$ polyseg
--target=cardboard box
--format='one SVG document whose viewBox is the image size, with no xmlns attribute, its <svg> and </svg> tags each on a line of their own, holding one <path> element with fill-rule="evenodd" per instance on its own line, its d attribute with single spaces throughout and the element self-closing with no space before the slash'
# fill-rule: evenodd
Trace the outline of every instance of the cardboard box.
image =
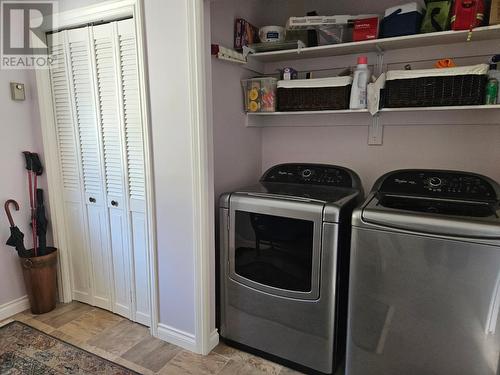
<svg viewBox="0 0 500 375">
<path fill-rule="evenodd" d="M 491 2 L 491 6 L 489 22 L 490 25 L 500 24 L 500 0 L 492 0 Z"/>
<path fill-rule="evenodd" d="M 246 20 L 238 17 L 235 21 L 234 38 L 234 49 L 238 51 L 242 51 L 243 47 L 253 43 L 257 43 L 259 41 L 258 32 L 258 28 L 254 26 Z"/>
<path fill-rule="evenodd" d="M 378 39 L 379 21 L 379 17 L 372 17 L 370 18 L 362 19 L 358 19 L 354 21 L 353 37 L 353 41 L 361 41 L 374 39 Z"/>
</svg>

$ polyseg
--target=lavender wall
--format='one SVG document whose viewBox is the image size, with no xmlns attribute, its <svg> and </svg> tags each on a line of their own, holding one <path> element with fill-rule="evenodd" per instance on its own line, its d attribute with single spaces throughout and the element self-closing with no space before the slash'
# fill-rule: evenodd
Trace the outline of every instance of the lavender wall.
<svg viewBox="0 0 500 375">
<path fill-rule="evenodd" d="M 498 142 L 500 138 L 500 126 L 500 120 L 495 120 L 495 113 L 445 113 L 439 114 L 419 113 L 393 114 L 382 118 L 392 125 L 384 127 L 383 146 L 371 146 L 367 145 L 368 131 L 367 124 L 369 120 L 361 116 L 348 116 L 339 120 L 345 127 L 333 122 L 327 127 L 319 120 L 312 118 L 301 126 L 255 129 L 245 128 L 245 118 L 241 109 L 241 91 L 237 83 L 242 76 L 255 74 L 242 67 L 213 60 L 213 72 L 215 172 L 216 191 L 229 190 L 239 185 L 255 181 L 261 173 L 274 164 L 285 162 L 318 162 L 344 165 L 352 168 L 361 175 L 366 190 L 370 188 L 376 178 L 389 170 L 400 168 L 442 168 L 474 171 L 488 175 L 500 181 Z M 230 46 L 232 42 L 232 20 L 237 16 L 243 16 L 258 26 L 269 24 L 284 24 L 289 16 L 303 14 L 307 11 L 316 10 L 321 14 L 383 13 L 385 8 L 404 2 L 392 0 L 383 0 L 376 2 L 366 0 L 333 2 L 326 0 L 277 0 L 265 2 L 218 0 L 212 3 L 212 40 Z M 457 64 L 464 65 L 486 62 L 497 48 L 491 43 L 481 43 L 446 46 L 446 56 L 442 56 L 444 49 L 433 47 L 386 52 L 385 57 L 386 69 L 400 69 L 407 63 L 411 63 L 414 69 L 432 67 L 435 60 L 443 57 L 464 56 L 456 59 Z M 332 58 L 271 63 L 265 66 L 265 73 L 270 74 L 285 66 L 291 66 L 301 71 L 316 71 L 315 76 L 327 76 L 354 64 L 356 56 L 339 56 Z M 260 146 L 262 151 L 260 158 L 261 167 L 258 173 L 254 171 L 254 166 L 260 159 L 254 153 Z M 375 54 L 369 54 L 370 63 L 375 63 Z M 295 124 L 301 121 L 294 119 Z"/>
<path fill-rule="evenodd" d="M 500 153 L 499 149 L 500 133 L 500 126 L 436 125 L 403 126 L 387 126 L 384 130 L 384 146 L 367 146 L 367 128 L 362 126 L 346 126 L 310 129 L 306 128 L 279 128 L 265 129 L 262 136 L 263 144 L 263 170 L 274 164 L 293 161 L 308 162 L 319 162 L 343 165 L 351 168 L 361 175 L 365 190 L 369 190 L 377 177 L 390 170 L 401 168 L 439 168 L 472 171 L 484 174 L 500 181 Z"/>
<path fill-rule="evenodd" d="M 25 290 L 19 261 L 14 249 L 4 245 L 10 234 L 8 222 L 3 210 L 4 201 L 11 198 L 17 200 L 21 208 L 19 212 L 13 211 L 13 216 L 16 223 L 25 234 L 25 246 L 31 246 L 31 233 L 28 226 L 29 218 L 29 206 L 27 180 L 24 160 L 21 152 L 25 150 L 35 151 L 40 153 L 42 149 L 34 75 L 33 71 L 15 70 L 0 70 L 0 112 L 2 116 L 2 135 L 0 139 L 0 160 L 2 164 L 2 177 L 0 187 L 0 201 L 2 208 L 0 215 L 0 283 L 0 306 L 24 296 Z M 26 100 L 21 102 L 11 101 L 9 82 L 19 82 L 25 84 Z M 45 184 L 43 179 L 40 179 L 40 187 L 44 188 Z"/>
<path fill-rule="evenodd" d="M 216 198 L 222 193 L 254 182 L 260 176 L 261 166 L 261 129 L 251 129 L 245 128 L 245 116 L 243 112 L 241 80 L 256 75 L 252 72 L 241 68 L 241 66 L 220 60 L 212 59 L 213 140 L 214 144 L 214 170 L 215 192 Z M 242 17 L 256 24 L 261 24 L 261 18 L 266 14 L 260 11 L 266 2 L 262 0 L 247 1 L 219 0 L 212 3 L 210 11 L 211 25 L 211 41 L 227 47 L 233 47 L 233 30 L 235 18 Z"/>
</svg>

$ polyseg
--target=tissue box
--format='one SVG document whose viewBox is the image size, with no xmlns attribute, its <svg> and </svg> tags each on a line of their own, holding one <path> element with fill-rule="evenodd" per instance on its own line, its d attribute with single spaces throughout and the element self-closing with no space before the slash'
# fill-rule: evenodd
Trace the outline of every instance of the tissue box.
<svg viewBox="0 0 500 375">
<path fill-rule="evenodd" d="M 381 38 L 395 37 L 415 34 L 419 33 L 423 16 L 423 11 L 421 6 L 417 2 L 413 2 L 402 5 L 393 7 L 386 9 L 384 18 L 381 22 L 381 29 L 380 34 Z"/>
<path fill-rule="evenodd" d="M 366 40 L 377 39 L 378 35 L 379 25 L 379 17 L 369 17 L 371 18 L 359 19 L 355 19 L 354 22 L 353 37 L 353 41 L 362 41 Z"/>
</svg>

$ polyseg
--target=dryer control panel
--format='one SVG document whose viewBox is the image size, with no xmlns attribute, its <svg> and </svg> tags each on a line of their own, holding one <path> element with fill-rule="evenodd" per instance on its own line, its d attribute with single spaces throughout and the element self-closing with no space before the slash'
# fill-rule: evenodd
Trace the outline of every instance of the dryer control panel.
<svg viewBox="0 0 500 375">
<path fill-rule="evenodd" d="M 481 201 L 497 201 L 497 195 L 495 189 L 488 179 L 478 175 L 469 173 L 440 171 L 422 170 L 406 170 L 392 173 L 385 178 L 378 190 L 379 193 L 388 194 L 394 194 L 410 196 L 420 196 L 447 199 L 457 199 Z"/>
<path fill-rule="evenodd" d="M 271 168 L 261 177 L 261 182 L 287 183 L 343 187 L 352 188 L 354 183 L 352 173 L 349 169 L 331 165 L 313 164 L 282 164 Z"/>
</svg>

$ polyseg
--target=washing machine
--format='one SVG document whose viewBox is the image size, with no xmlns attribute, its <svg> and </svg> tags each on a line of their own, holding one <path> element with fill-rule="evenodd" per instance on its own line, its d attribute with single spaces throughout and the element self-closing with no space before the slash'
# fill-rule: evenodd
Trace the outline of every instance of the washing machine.
<svg viewBox="0 0 500 375">
<path fill-rule="evenodd" d="M 331 165 L 309 164 L 282 164 L 270 168 L 256 185 L 222 195 L 220 201 L 220 262 L 220 335 L 227 343 L 307 372 L 332 373 L 342 358 L 342 350 L 345 346 L 350 233 L 350 221 L 353 209 L 359 203 L 363 194 L 359 177 L 349 169 Z"/>
<path fill-rule="evenodd" d="M 500 252 L 499 185 L 489 178 L 473 173 L 431 170 L 401 170 L 386 174 L 377 181 L 365 203 L 353 213 L 353 220 L 346 375 L 499 375 L 500 326 L 499 317 L 500 295 Z"/>
</svg>

